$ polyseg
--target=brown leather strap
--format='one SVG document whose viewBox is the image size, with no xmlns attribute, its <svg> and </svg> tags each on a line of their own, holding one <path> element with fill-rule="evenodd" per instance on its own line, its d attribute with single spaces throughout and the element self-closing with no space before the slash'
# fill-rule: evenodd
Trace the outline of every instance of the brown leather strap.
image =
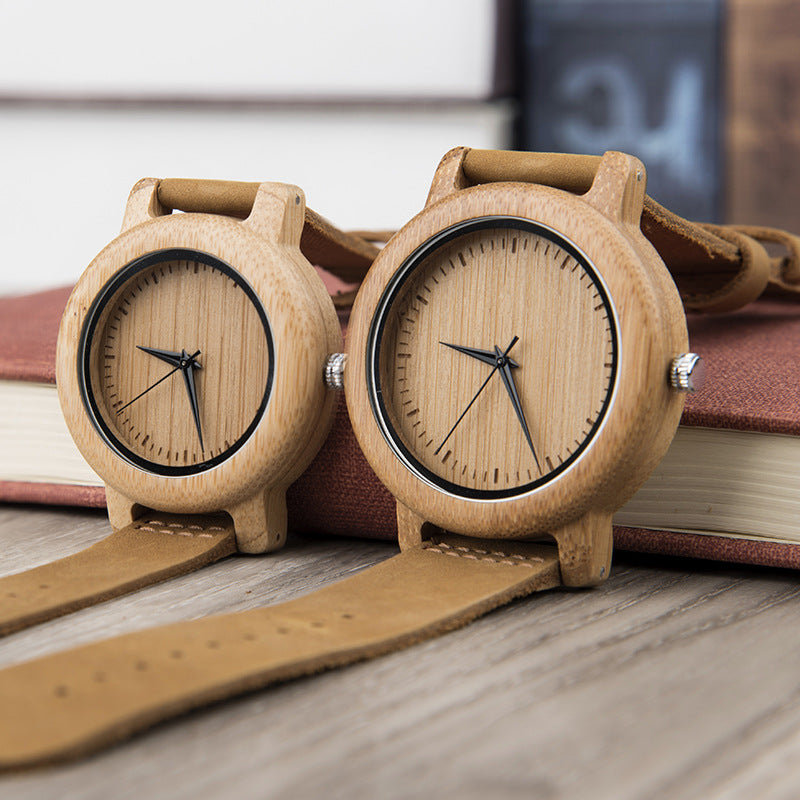
<svg viewBox="0 0 800 800">
<path fill-rule="evenodd" d="M 713 226 L 690 222 L 669 211 L 646 196 L 641 223 L 642 231 L 655 247 L 672 274 L 687 310 L 717 312 L 733 310 L 754 300 L 768 288 L 786 293 L 800 294 L 800 240 L 782 231 L 741 226 Z M 480 150 L 469 150 L 464 154 L 462 167 L 466 185 L 503 181 L 538 183 L 583 195 L 590 189 L 601 159 L 596 156 Z M 785 251 L 778 256 L 770 257 L 760 242 L 770 242 L 781 246 Z"/>
<path fill-rule="evenodd" d="M 197 620 L 139 632 L 73 649 L 0 671 L 0 768 L 11 769 L 54 762 L 87 754 L 163 720 L 204 705 L 276 682 L 384 654 L 452 630 L 514 599 L 559 584 L 558 560 L 555 547 L 517 543 L 484 543 L 477 550 L 474 541 L 449 536 L 406 551 L 345 580 L 301 598 L 276 606 Z"/>
<path fill-rule="evenodd" d="M 759 226 L 739 226 L 734 226 L 737 231 L 753 239 L 768 245 L 773 244 L 778 246 L 783 252 L 780 258 L 772 258 L 772 284 L 789 291 L 795 292 L 800 284 L 800 237 L 794 235 L 781 230 Z"/>
<path fill-rule="evenodd" d="M 300 245 L 302 252 L 312 264 L 325 268 L 343 280 L 351 283 L 360 282 L 379 251 L 372 243 L 356 235 L 343 232 L 314 211 L 307 209 Z M 220 214 L 244 219 L 250 214 L 260 184 L 234 181 L 183 179 L 163 179 L 158 182 L 158 201 L 167 210 L 177 209 L 187 212 Z"/>
<path fill-rule="evenodd" d="M 11 633 L 194 570 L 234 553 L 236 545 L 232 523 L 224 517 L 186 517 L 160 514 L 137 520 L 129 526 L 115 532 L 81 552 L 27 571 L 0 578 L 0 636 Z"/>
</svg>

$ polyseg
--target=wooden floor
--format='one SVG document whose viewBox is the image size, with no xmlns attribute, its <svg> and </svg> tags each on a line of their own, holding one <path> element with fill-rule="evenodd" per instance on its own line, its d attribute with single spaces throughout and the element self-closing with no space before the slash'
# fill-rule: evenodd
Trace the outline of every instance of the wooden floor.
<svg viewBox="0 0 800 800">
<path fill-rule="evenodd" d="M 800 576 L 791 572 L 618 554 L 607 585 L 591 591 L 556 591 L 521 601 L 443 638 L 367 663 L 293 682 L 166 723 L 97 757 L 66 767 L 0 778 L 0 798 L 187 799 L 226 798 L 555 798 L 626 799 L 695 798 L 800 798 Z M 235 557 L 199 572 L 1 640 L 0 666 L 125 631 L 283 600 L 309 591 L 392 555 L 392 545 L 359 541 L 294 538 L 283 552 L 267 557 Z M 102 537 L 109 529 L 100 512 L 0 506 L 1 574 L 8 574 L 75 551 Z"/>
</svg>

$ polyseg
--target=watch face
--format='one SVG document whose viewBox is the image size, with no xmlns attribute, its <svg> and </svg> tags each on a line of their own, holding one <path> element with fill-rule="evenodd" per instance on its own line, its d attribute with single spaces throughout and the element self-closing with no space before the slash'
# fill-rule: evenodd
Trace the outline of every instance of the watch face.
<svg viewBox="0 0 800 800">
<path fill-rule="evenodd" d="M 248 283 L 236 270 L 210 254 L 192 250 L 174 249 L 151 253 L 128 264 L 105 285 L 94 301 L 82 329 L 78 357 L 78 378 L 83 401 L 94 426 L 112 449 L 129 462 L 146 471 L 167 476 L 183 476 L 202 472 L 225 461 L 249 439 L 262 417 L 269 401 L 273 378 L 273 338 L 265 309 Z"/>
<path fill-rule="evenodd" d="M 614 397 L 619 353 L 616 316 L 607 289 L 587 257 L 573 244 L 548 227 L 521 218 L 494 216 L 470 220 L 448 228 L 423 244 L 403 262 L 383 294 L 371 326 L 367 349 L 367 380 L 373 411 L 386 441 L 411 471 L 440 490 L 457 496 L 489 500 L 508 498 L 530 492 L 556 479 L 582 456 L 599 430 Z"/>
</svg>

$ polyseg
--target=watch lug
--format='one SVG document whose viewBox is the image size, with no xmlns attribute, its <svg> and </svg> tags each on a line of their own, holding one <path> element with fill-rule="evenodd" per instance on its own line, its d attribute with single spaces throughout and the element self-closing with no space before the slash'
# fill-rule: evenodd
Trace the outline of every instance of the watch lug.
<svg viewBox="0 0 800 800">
<path fill-rule="evenodd" d="M 401 551 L 412 549 L 421 545 L 423 537 L 423 527 L 427 524 L 425 520 L 400 502 L 396 500 L 397 527 L 398 531 L 398 540 Z"/>
<path fill-rule="evenodd" d="M 582 198 L 614 222 L 633 225 L 639 228 L 646 189 L 646 171 L 642 162 L 634 157 L 620 152 L 608 151 L 602 158 L 591 188 Z"/>
<path fill-rule="evenodd" d="M 109 486 L 105 486 L 105 491 L 109 520 L 112 529 L 119 530 L 128 526 L 136 519 L 140 517 L 144 512 L 144 508 Z"/>
<path fill-rule="evenodd" d="M 305 197 L 303 191 L 297 186 L 279 183 L 262 183 L 258 189 L 252 210 L 243 223 L 268 240 L 282 244 L 299 247 L 305 219 Z"/>
<path fill-rule="evenodd" d="M 154 178 L 144 178 L 136 183 L 129 195 L 124 215 L 121 233 L 135 226 L 165 214 L 165 210 L 158 200 L 157 191 L 159 180 Z"/>
<path fill-rule="evenodd" d="M 284 486 L 257 492 L 253 497 L 226 510 L 233 519 L 238 551 L 242 553 L 259 554 L 279 549 L 285 544 L 287 536 L 287 521 L 286 490 Z"/>
<path fill-rule="evenodd" d="M 425 205 L 430 205 L 445 197 L 470 185 L 463 171 L 463 165 L 464 159 L 470 148 L 464 147 L 457 147 L 446 153 L 436 169 Z"/>
<path fill-rule="evenodd" d="M 582 518 L 550 533 L 557 541 L 562 579 L 565 586 L 586 586 L 597 585 L 605 581 L 609 574 L 613 547 L 612 520 L 610 513 L 590 512 Z"/>
</svg>

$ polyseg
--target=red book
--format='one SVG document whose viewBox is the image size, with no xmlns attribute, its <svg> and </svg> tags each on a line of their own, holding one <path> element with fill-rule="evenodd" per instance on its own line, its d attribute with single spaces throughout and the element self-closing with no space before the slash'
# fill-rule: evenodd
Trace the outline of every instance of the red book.
<svg viewBox="0 0 800 800">
<path fill-rule="evenodd" d="M 735 314 L 689 317 L 690 347 L 707 361 L 707 380 L 703 390 L 688 398 L 679 433 L 663 462 L 633 500 L 615 516 L 615 545 L 622 549 L 775 566 L 800 567 L 800 402 L 800 303 L 764 299 Z M 77 453 L 60 418 L 54 383 L 55 344 L 60 317 L 70 290 L 66 288 L 20 297 L 0 299 L 0 501 L 104 506 L 104 490 Z M 303 532 L 391 539 L 396 537 L 394 500 L 367 464 L 354 437 L 342 397 L 329 439 L 307 471 L 288 491 L 289 527 Z"/>
</svg>

